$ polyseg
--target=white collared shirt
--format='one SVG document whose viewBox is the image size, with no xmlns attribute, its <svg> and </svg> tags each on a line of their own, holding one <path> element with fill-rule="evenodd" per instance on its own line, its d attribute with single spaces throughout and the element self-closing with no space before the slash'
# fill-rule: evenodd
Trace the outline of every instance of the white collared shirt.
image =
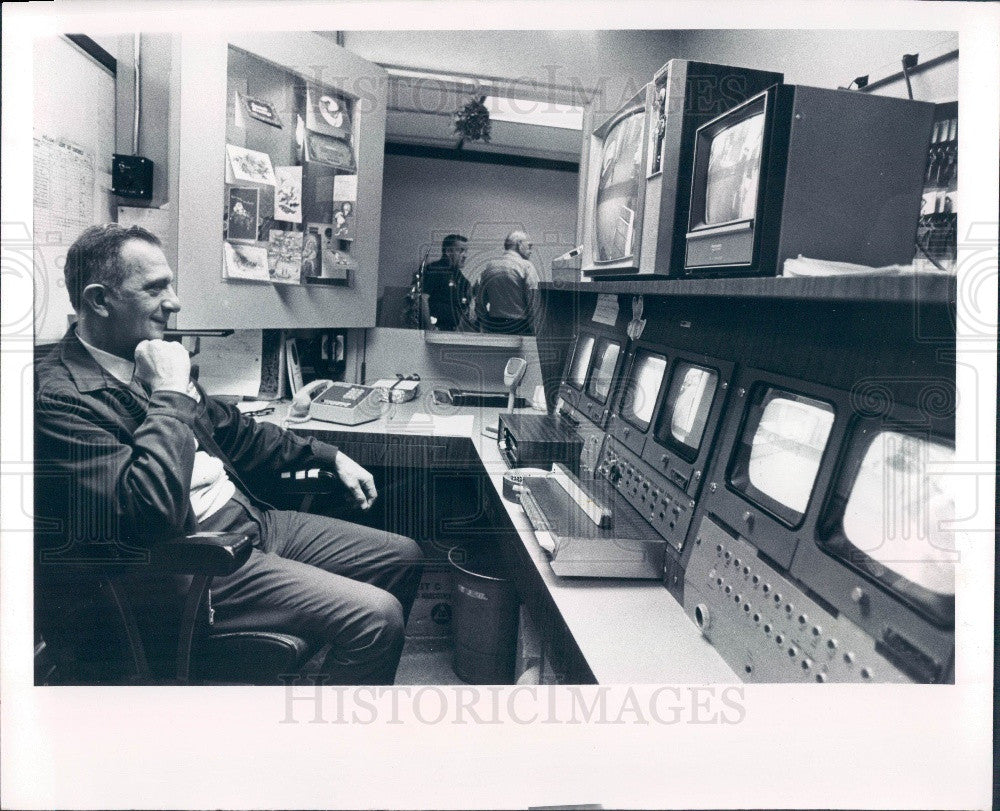
<svg viewBox="0 0 1000 811">
<path fill-rule="evenodd" d="M 195 438 L 196 451 L 190 489 L 190 498 L 193 510 L 198 521 L 202 521 L 220 509 L 235 494 L 235 486 L 226 474 L 222 461 L 204 451 L 198 450 L 197 438 Z M 100 349 L 89 344 L 77 335 L 81 343 L 99 365 L 115 379 L 127 386 L 133 381 L 135 372 L 135 363 Z M 200 402 L 200 395 L 193 383 L 189 382 L 187 395 Z"/>
</svg>

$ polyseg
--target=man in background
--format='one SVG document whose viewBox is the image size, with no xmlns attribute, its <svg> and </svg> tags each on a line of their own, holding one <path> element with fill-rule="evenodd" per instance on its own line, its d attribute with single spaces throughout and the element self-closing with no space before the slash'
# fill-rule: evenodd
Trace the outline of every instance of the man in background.
<svg viewBox="0 0 1000 811">
<path fill-rule="evenodd" d="M 450 234 L 442 240 L 440 259 L 425 266 L 422 287 L 426 303 L 426 309 L 422 307 L 422 328 L 453 331 L 461 328 L 467 321 L 467 314 L 471 298 L 469 282 L 462 272 L 467 256 L 467 238 L 457 234 Z"/>
<path fill-rule="evenodd" d="M 527 233 L 517 230 L 507 234 L 504 243 L 505 254 L 500 258 L 492 260 L 485 267 L 475 285 L 475 311 L 482 332 L 516 334 L 532 334 L 538 306 L 538 273 L 529 260 L 533 246 Z"/>
</svg>

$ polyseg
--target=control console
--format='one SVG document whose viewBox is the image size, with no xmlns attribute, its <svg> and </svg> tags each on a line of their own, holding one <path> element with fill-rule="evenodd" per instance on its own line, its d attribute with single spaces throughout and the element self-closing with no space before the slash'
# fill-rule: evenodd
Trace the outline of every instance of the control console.
<svg viewBox="0 0 1000 811">
<path fill-rule="evenodd" d="M 699 527 L 686 568 L 683 604 L 686 613 L 742 679 L 749 682 L 911 682 L 909 678 L 876 650 L 876 642 L 853 623 L 823 606 L 762 559 L 754 547 L 707 516 Z"/>
<path fill-rule="evenodd" d="M 608 435 L 598 468 L 598 474 L 608 480 L 614 487 L 677 552 L 682 549 L 690 524 L 695 502 L 687 493 L 613 437 Z"/>
</svg>

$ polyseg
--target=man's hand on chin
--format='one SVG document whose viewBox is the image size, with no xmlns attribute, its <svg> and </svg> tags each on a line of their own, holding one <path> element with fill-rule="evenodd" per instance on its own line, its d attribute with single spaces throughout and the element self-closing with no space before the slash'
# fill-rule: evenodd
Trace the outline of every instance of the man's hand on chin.
<svg viewBox="0 0 1000 811">
<path fill-rule="evenodd" d="M 372 474 L 341 451 L 337 452 L 335 465 L 336 471 L 341 481 L 349 489 L 357 507 L 365 511 L 371 507 L 378 495 Z"/>
<path fill-rule="evenodd" d="M 160 390 L 168 390 L 187 394 L 191 371 L 190 355 L 180 342 L 170 342 L 160 339 L 140 341 L 135 350 L 135 377 L 149 384 L 153 392 Z"/>
</svg>

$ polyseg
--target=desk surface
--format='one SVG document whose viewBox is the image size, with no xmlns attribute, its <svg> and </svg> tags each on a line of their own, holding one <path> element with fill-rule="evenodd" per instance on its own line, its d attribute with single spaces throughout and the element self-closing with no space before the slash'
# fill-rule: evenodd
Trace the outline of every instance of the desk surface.
<svg viewBox="0 0 1000 811">
<path fill-rule="evenodd" d="M 607 580 L 560 578 L 553 574 L 545 551 L 538 544 L 527 516 L 519 505 L 502 498 L 502 475 L 507 469 L 494 440 L 481 435 L 483 425 L 495 425 L 502 409 L 490 408 L 444 410 L 438 406 L 433 407 L 437 416 L 470 415 L 474 418 L 462 426 L 432 426 L 428 423 L 417 429 L 410 422 L 411 415 L 429 410 L 427 404 L 419 400 L 408 403 L 389 405 L 379 420 L 356 426 L 344 426 L 313 420 L 286 426 L 298 430 L 407 437 L 452 436 L 471 441 L 485 471 L 496 490 L 523 545 L 598 683 L 732 683 L 740 680 L 687 617 L 681 607 L 661 583 L 650 581 Z M 285 404 L 263 420 L 281 425 L 288 408 Z"/>
</svg>

